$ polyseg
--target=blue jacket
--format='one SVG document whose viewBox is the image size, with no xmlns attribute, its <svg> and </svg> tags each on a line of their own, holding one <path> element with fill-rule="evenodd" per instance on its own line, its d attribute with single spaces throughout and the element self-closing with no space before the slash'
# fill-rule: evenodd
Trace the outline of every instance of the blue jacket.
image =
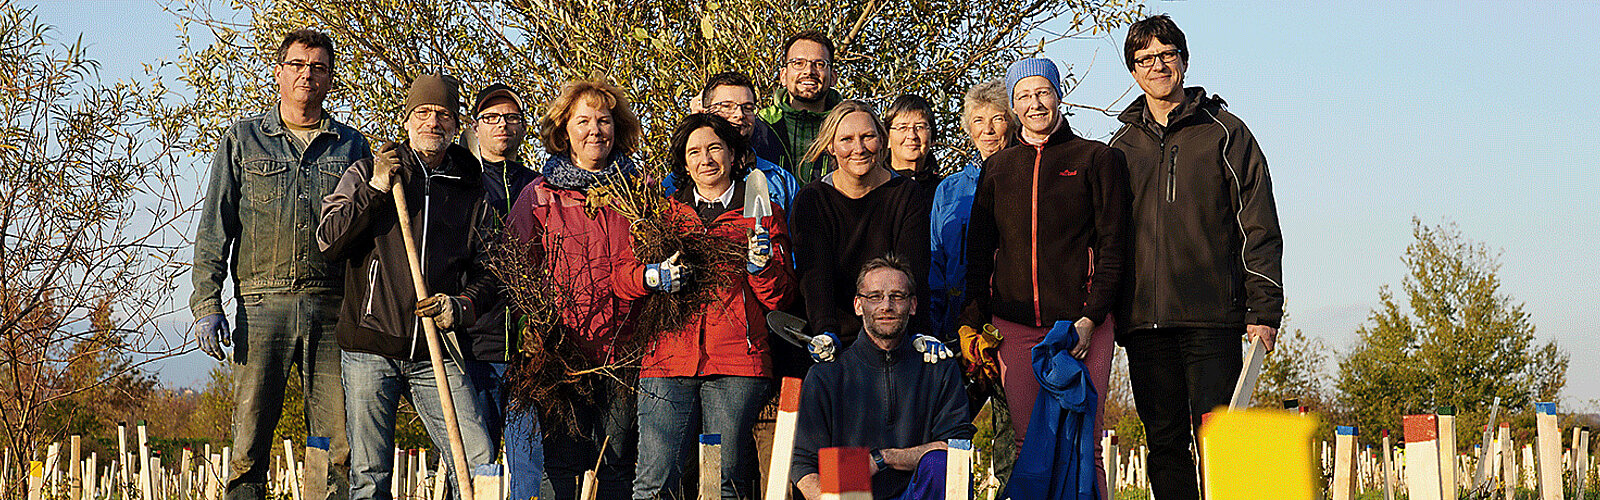
<svg viewBox="0 0 1600 500">
<path fill-rule="evenodd" d="M 323 257 L 315 239 L 323 197 L 333 192 L 343 173 L 356 161 L 371 157 L 369 142 L 358 131 L 327 116 L 327 126 L 302 147 L 286 129 L 276 106 L 233 124 L 219 141 L 212 159 L 206 196 L 202 205 L 193 250 L 191 310 L 196 318 L 223 312 L 219 301 L 224 282 L 231 270 L 237 295 L 268 293 L 340 293 L 343 283 L 343 265 Z"/>
<path fill-rule="evenodd" d="M 1069 353 L 1079 339 L 1070 321 L 1059 321 L 1032 350 L 1034 373 L 1040 385 L 1040 395 L 1036 400 L 1024 443 L 1013 469 L 1006 496 L 1018 499 L 1060 499 L 1093 500 L 1099 495 L 1096 484 L 1094 418 L 1097 395 L 1084 365 Z"/>
<path fill-rule="evenodd" d="M 794 196 L 798 190 L 797 181 L 792 174 L 775 164 L 765 159 L 757 157 L 755 167 L 766 175 L 769 194 L 772 202 L 777 203 L 787 214 Z M 662 182 L 666 195 L 671 196 L 677 189 L 675 175 L 666 175 Z"/>
<path fill-rule="evenodd" d="M 934 334 L 941 338 L 954 338 L 958 317 L 965 302 L 966 249 L 965 240 L 979 176 L 981 159 L 975 156 L 962 170 L 945 178 L 936 188 L 930 218 L 930 261 L 929 284 L 931 291 L 929 310 Z"/>
</svg>

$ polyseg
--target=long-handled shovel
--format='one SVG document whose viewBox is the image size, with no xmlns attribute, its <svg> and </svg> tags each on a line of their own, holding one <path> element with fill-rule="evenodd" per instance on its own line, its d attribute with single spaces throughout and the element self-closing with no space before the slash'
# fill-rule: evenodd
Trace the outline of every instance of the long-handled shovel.
<svg viewBox="0 0 1600 500">
<path fill-rule="evenodd" d="M 443 362 L 443 351 L 437 326 L 431 317 L 421 318 L 427 343 L 441 408 L 445 421 L 458 488 L 463 499 L 474 499 L 470 474 L 466 463 L 464 447 L 454 404 Z M 429 296 L 421 270 L 419 255 L 411 228 L 411 223 L 402 182 L 395 182 L 392 189 L 400 230 L 405 243 L 407 257 L 417 302 Z"/>
</svg>

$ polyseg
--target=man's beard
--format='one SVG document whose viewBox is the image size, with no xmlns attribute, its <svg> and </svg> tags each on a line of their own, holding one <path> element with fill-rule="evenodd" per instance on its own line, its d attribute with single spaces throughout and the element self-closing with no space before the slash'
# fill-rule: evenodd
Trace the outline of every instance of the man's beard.
<svg viewBox="0 0 1600 500">
<path fill-rule="evenodd" d="M 864 330 L 873 337 L 882 340 L 891 340 L 902 337 L 909 323 L 909 318 L 905 318 L 898 322 L 896 327 L 888 331 L 881 331 L 876 321 L 866 321 L 864 325 Z"/>
<path fill-rule="evenodd" d="M 438 135 L 434 136 L 419 134 L 412 138 L 411 143 L 412 149 L 424 153 L 437 153 L 442 152 L 449 143 L 449 135 L 444 133 L 444 131 L 437 131 Z"/>
<path fill-rule="evenodd" d="M 817 94 L 817 96 L 811 98 L 807 98 L 791 92 L 790 97 L 796 101 L 808 104 L 812 104 L 820 102 L 826 97 L 826 89 Z"/>
</svg>

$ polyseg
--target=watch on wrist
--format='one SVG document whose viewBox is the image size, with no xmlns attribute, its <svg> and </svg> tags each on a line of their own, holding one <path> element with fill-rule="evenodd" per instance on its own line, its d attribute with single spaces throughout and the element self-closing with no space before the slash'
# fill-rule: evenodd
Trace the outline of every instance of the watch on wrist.
<svg viewBox="0 0 1600 500">
<path fill-rule="evenodd" d="M 887 470 L 888 468 L 880 449 L 874 449 L 869 452 L 870 456 L 878 470 Z"/>
</svg>

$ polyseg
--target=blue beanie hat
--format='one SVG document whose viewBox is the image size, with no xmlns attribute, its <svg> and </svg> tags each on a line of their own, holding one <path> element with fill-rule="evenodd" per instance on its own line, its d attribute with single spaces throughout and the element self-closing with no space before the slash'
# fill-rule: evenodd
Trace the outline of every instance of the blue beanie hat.
<svg viewBox="0 0 1600 500">
<path fill-rule="evenodd" d="M 1046 78 L 1051 84 L 1055 92 L 1057 99 L 1061 98 L 1060 78 L 1057 66 L 1050 59 L 1042 58 L 1030 58 L 1016 61 L 1009 66 L 1006 77 L 1006 88 L 1008 100 L 1014 97 L 1014 87 L 1020 80 L 1032 76 L 1041 76 Z"/>
</svg>

